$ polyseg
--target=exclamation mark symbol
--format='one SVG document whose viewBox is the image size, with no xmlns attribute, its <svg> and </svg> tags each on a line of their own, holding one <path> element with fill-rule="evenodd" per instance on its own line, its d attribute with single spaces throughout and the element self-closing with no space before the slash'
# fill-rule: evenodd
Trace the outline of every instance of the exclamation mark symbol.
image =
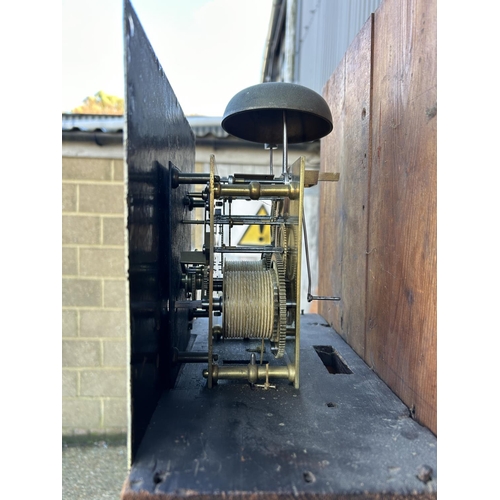
<svg viewBox="0 0 500 500">
<path fill-rule="evenodd" d="M 259 224 L 260 235 L 259 238 L 259 242 L 263 242 L 264 240 L 264 235 L 263 237 L 264 229 L 264 224 Z"/>
</svg>

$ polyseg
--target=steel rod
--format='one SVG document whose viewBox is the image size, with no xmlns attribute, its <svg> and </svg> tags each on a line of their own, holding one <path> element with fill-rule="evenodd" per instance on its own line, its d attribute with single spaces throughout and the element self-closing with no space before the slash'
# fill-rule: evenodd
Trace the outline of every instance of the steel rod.
<svg viewBox="0 0 500 500">
<path fill-rule="evenodd" d="M 175 188 L 182 184 L 208 184 L 210 181 L 210 173 L 190 173 L 182 172 L 175 168 L 172 172 L 172 187 Z M 220 176 L 214 176 L 214 179 L 217 183 L 220 179 Z"/>
<path fill-rule="evenodd" d="M 306 223 L 304 210 L 303 212 L 302 223 L 303 223 L 304 243 L 306 259 L 307 270 L 308 278 L 308 287 L 307 298 L 308 302 L 315 300 L 323 300 L 340 301 L 341 299 L 340 297 L 316 296 L 311 294 L 312 281 L 309 255 L 308 242 Z"/>
<path fill-rule="evenodd" d="M 248 246 L 228 247 L 214 247 L 214 253 L 283 253 L 283 248 L 265 245 Z"/>
<path fill-rule="evenodd" d="M 283 177 L 289 172 L 288 165 L 288 147 L 287 130 L 286 113 L 283 109 L 283 160 L 282 171 Z"/>
</svg>

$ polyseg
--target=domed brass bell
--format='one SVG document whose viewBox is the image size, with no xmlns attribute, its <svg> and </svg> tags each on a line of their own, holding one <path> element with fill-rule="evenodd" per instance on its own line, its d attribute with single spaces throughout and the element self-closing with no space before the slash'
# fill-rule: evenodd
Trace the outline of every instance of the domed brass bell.
<svg viewBox="0 0 500 500">
<path fill-rule="evenodd" d="M 286 120 L 286 139 L 289 144 L 307 142 L 319 139 L 330 133 L 333 128 L 331 112 L 325 100 L 318 94 L 309 88 L 296 84 L 280 82 L 268 82 L 249 87 L 237 93 L 230 101 L 225 110 L 221 125 L 226 132 L 241 139 L 259 143 L 284 144 L 283 132 L 284 120 Z"/>
</svg>

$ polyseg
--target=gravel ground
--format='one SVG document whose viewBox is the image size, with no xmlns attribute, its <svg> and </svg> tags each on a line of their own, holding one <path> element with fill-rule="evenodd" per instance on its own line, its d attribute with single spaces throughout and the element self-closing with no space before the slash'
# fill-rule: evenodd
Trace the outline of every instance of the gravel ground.
<svg viewBox="0 0 500 500">
<path fill-rule="evenodd" d="M 106 441 L 102 440 L 93 442 L 79 443 L 63 441 L 62 456 L 62 500 L 96 500 L 107 499 L 118 500 L 124 482 L 127 476 L 127 449 L 123 439 L 117 442 Z"/>
</svg>

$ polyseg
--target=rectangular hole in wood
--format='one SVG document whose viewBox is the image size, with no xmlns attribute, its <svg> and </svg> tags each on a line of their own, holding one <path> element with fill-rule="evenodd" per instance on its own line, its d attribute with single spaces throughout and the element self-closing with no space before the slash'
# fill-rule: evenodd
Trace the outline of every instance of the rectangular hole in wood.
<svg viewBox="0 0 500 500">
<path fill-rule="evenodd" d="M 330 374 L 352 374 L 352 372 L 345 362 L 341 358 L 339 354 L 335 350 L 332 346 L 313 346 L 316 352 L 327 369 Z"/>
</svg>

